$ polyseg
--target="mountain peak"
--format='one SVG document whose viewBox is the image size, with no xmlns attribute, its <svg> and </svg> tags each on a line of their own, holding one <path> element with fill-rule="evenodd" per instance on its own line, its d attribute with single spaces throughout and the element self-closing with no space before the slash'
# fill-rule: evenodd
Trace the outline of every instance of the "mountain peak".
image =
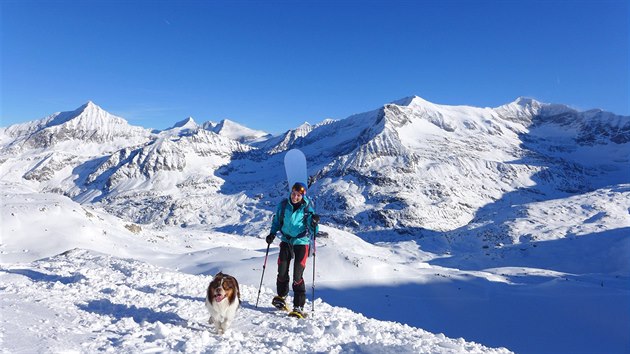
<svg viewBox="0 0 630 354">
<path fill-rule="evenodd" d="M 80 108 L 87 108 L 98 107 L 98 105 L 96 105 L 93 101 L 89 100 L 89 101 L 82 105 Z"/>
<path fill-rule="evenodd" d="M 309 122 L 305 121 L 305 122 L 301 124 L 301 125 L 296 128 L 297 129 L 308 129 L 312 127 L 312 126 Z"/>
<path fill-rule="evenodd" d="M 400 106 L 414 107 L 429 108 L 435 108 L 437 105 L 418 96 L 415 95 L 413 96 L 406 97 L 392 102 L 390 103 L 393 104 Z"/>
<path fill-rule="evenodd" d="M 541 110 L 546 104 L 540 102 L 532 98 L 522 96 L 509 103 L 500 106 L 494 109 L 502 114 L 507 114 L 513 117 L 530 121 L 532 117 L 540 113 Z"/>
<path fill-rule="evenodd" d="M 567 105 L 559 104 L 544 103 L 531 98 L 521 96 L 512 102 L 496 108 L 503 111 L 509 111 L 518 115 L 524 114 L 530 117 L 537 114 L 555 115 L 567 112 L 575 112 L 577 111 Z"/>
<path fill-rule="evenodd" d="M 99 119 L 109 120 L 113 117 L 113 120 L 121 120 L 123 119 L 110 114 L 100 107 L 91 101 L 89 101 L 73 111 L 61 112 L 54 115 L 50 121 L 46 123 L 46 126 L 54 126 L 66 124 L 72 121 L 81 121 Z"/>
<path fill-rule="evenodd" d="M 46 148 L 61 142 L 72 140 L 81 141 L 85 143 L 93 143 L 116 142 L 108 148 L 117 148 L 132 141 L 136 142 L 143 141 L 149 133 L 143 128 L 130 126 L 125 119 L 111 114 L 93 102 L 89 101 L 72 111 L 58 112 L 25 126 L 19 132 L 20 126 L 11 135 L 23 139 L 22 145 L 26 148 Z M 80 150 L 83 145 L 77 144 L 76 149 Z"/>
<path fill-rule="evenodd" d="M 411 104 L 415 101 L 417 100 L 426 101 L 418 96 L 414 95 L 415 96 L 410 96 L 399 99 L 391 102 L 393 104 L 395 104 L 401 106 L 407 106 Z"/>
<path fill-rule="evenodd" d="M 526 107 L 530 107 L 535 108 L 540 107 L 544 104 L 532 98 L 522 96 L 520 97 L 519 97 L 514 101 L 511 103 L 514 105 L 526 108 Z"/>
<path fill-rule="evenodd" d="M 266 132 L 255 130 L 247 127 L 235 122 L 228 119 L 222 119 L 212 130 L 218 134 L 240 142 L 254 141 L 260 138 L 268 135 Z"/>
<path fill-rule="evenodd" d="M 187 118 L 174 124 L 173 128 L 194 128 L 198 127 L 197 123 L 195 121 L 192 117 L 187 117 Z"/>
<path fill-rule="evenodd" d="M 218 124 L 224 127 L 229 127 L 244 128 L 248 128 L 243 125 L 232 120 L 225 118 L 226 119 L 222 119 Z"/>
<path fill-rule="evenodd" d="M 81 106 L 74 111 L 75 112 L 79 114 L 84 112 L 88 113 L 105 111 L 103 109 L 92 101 L 91 100 Z"/>
</svg>

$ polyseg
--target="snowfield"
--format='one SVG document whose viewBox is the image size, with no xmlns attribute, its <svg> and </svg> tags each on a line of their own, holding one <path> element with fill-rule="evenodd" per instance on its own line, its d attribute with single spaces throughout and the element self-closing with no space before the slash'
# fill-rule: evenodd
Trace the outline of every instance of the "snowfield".
<svg viewBox="0 0 630 354">
<path fill-rule="evenodd" d="M 113 352 L 185 352 L 189 353 L 300 352 L 419 353 L 508 352 L 511 345 L 525 352 L 575 352 L 583 347 L 585 352 L 623 353 L 628 343 L 630 304 L 629 268 L 630 241 L 623 208 L 611 209 L 605 217 L 597 207 L 613 197 L 630 205 L 629 189 L 608 190 L 572 200 L 560 209 L 554 201 L 536 206 L 534 216 L 558 213 L 553 229 L 558 230 L 570 224 L 560 211 L 570 211 L 575 218 L 575 206 L 590 204 L 592 208 L 578 208 L 590 222 L 605 220 L 618 224 L 615 230 L 583 235 L 560 242 L 540 242 L 473 253 L 437 254 L 423 249 L 414 241 L 369 244 L 353 234 L 322 225 L 328 237 L 317 239 L 315 310 L 306 321 L 298 321 L 275 311 L 269 303 L 275 292 L 277 242 L 270 249 L 259 305 L 255 307 L 266 247 L 263 238 L 217 233 L 200 228 L 175 227 L 128 229 L 129 223 L 96 208 L 88 208 L 57 194 L 35 193 L 24 188 L 3 184 L 0 279 L 1 342 L 2 353 Z M 204 300 L 206 286 L 219 270 L 236 276 L 241 285 L 243 304 L 231 329 L 222 337 L 209 325 Z M 312 257 L 307 264 L 307 311 L 312 311 Z M 524 227 L 519 220 L 514 227 Z"/>
<path fill-rule="evenodd" d="M 261 304 L 256 309 L 257 288 L 241 284 L 242 304 L 232 328 L 221 336 L 207 323 L 208 315 L 204 305 L 204 293 L 211 276 L 185 274 L 150 265 L 146 263 L 85 250 L 74 249 L 53 257 L 43 259 L 27 264 L 4 264 L 0 270 L 2 293 L 0 304 L 3 315 L 2 349 L 5 353 L 110 352 L 144 353 L 159 352 L 213 353 L 270 353 L 315 352 L 339 353 L 354 352 L 389 353 L 508 353 L 508 349 L 494 349 L 460 339 L 453 339 L 398 323 L 373 320 L 346 309 L 332 306 L 319 299 L 315 300 L 315 312 L 305 320 L 297 320 L 275 310 L 269 303 L 274 293 L 266 287 L 261 295 Z"/>
<path fill-rule="evenodd" d="M 493 349 L 461 338 L 453 339 L 399 323 L 371 319 L 345 308 L 333 307 L 317 296 L 312 313 L 311 288 L 306 308 L 311 316 L 305 320 L 297 320 L 275 310 L 270 304 L 275 292 L 275 264 L 277 245 L 271 250 L 258 308 L 255 307 L 265 250 L 263 239 L 172 228 L 132 232 L 124 226 L 129 224 L 94 208 L 86 208 L 61 195 L 36 193 L 20 186 L 3 184 L 1 265 L 0 270 L 0 309 L 2 317 L 0 350 L 4 353 L 115 352 L 262 353 L 316 352 L 429 353 L 510 353 L 506 348 Z M 378 274 L 378 269 L 387 269 L 380 263 L 369 260 L 386 257 L 390 250 L 363 242 L 354 235 L 324 227 L 337 238 L 321 239 L 318 277 L 333 283 L 356 285 L 351 279 L 383 282 L 387 273 Z M 242 304 L 232 328 L 221 337 L 208 322 L 208 313 L 204 304 L 205 291 L 214 274 L 221 270 L 234 275 L 240 280 Z M 354 262 L 368 263 L 366 276 L 358 276 Z M 312 280 L 312 271 L 307 271 L 306 278 Z"/>
</svg>

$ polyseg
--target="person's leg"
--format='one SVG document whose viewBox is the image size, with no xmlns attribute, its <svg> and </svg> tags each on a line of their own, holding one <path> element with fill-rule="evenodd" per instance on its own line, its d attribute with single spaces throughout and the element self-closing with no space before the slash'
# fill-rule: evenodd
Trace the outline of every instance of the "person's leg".
<svg viewBox="0 0 630 354">
<path fill-rule="evenodd" d="M 283 298 L 287 296 L 289 291 L 289 266 L 291 259 L 291 253 L 290 246 L 285 242 L 280 242 L 280 250 L 278 258 L 278 263 L 277 288 L 277 294 Z"/>
<path fill-rule="evenodd" d="M 306 300 L 306 287 L 304 281 L 303 274 L 306 266 L 306 262 L 308 257 L 308 245 L 297 245 L 293 247 L 295 258 L 293 270 L 293 282 L 292 287 L 294 294 L 294 307 L 303 308 Z"/>
</svg>

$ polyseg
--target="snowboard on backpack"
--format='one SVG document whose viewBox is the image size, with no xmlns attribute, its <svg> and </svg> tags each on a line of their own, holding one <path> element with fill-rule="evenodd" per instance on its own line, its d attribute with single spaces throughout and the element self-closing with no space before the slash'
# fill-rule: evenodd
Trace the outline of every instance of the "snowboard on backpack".
<svg viewBox="0 0 630 354">
<path fill-rule="evenodd" d="M 293 186 L 296 182 L 300 182 L 308 187 L 308 179 L 306 158 L 303 152 L 298 149 L 290 149 L 285 155 L 284 160 L 285 170 L 287 178 L 289 193 L 290 193 Z"/>
</svg>

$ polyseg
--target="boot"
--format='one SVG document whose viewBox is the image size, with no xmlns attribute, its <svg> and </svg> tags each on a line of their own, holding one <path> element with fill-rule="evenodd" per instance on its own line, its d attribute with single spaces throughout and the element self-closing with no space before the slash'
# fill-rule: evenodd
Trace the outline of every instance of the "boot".
<svg viewBox="0 0 630 354">
<path fill-rule="evenodd" d="M 278 309 L 281 310 L 285 311 L 289 311 L 289 309 L 286 304 L 285 297 L 277 296 L 275 296 L 272 301 L 272 305 Z"/>
</svg>

